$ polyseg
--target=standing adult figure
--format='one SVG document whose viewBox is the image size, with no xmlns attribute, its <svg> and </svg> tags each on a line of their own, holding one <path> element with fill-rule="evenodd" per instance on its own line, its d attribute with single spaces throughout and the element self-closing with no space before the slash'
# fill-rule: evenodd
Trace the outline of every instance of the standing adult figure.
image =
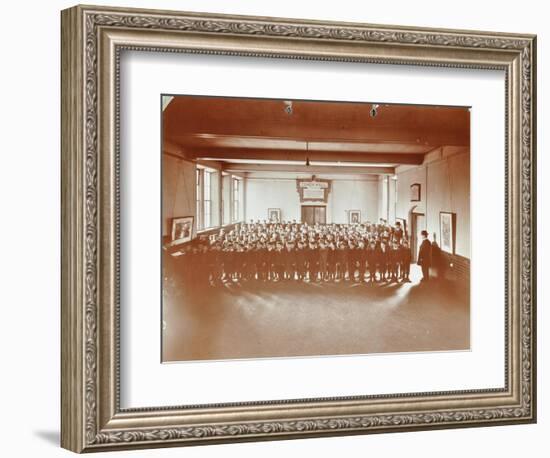
<svg viewBox="0 0 550 458">
<path fill-rule="evenodd" d="M 422 269 L 422 274 L 423 276 L 421 281 L 429 281 L 429 270 L 431 265 L 432 257 L 432 247 L 431 243 L 428 238 L 428 233 L 425 229 L 421 231 L 422 242 L 419 249 L 418 260 L 418 265 L 420 265 Z"/>
</svg>

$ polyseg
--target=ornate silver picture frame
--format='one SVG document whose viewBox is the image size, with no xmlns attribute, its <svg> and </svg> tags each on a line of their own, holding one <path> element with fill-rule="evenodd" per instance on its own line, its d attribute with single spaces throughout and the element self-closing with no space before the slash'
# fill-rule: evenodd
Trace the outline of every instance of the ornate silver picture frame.
<svg viewBox="0 0 550 458">
<path fill-rule="evenodd" d="M 281 19 L 85 6 L 78 6 L 62 11 L 62 337 L 62 395 L 61 446 L 77 452 L 262 440 L 526 423 L 536 422 L 536 140 L 536 36 L 527 35 Z M 505 336 L 504 387 L 473 390 L 356 396 L 343 392 L 337 397 L 268 400 L 253 402 L 126 409 L 121 407 L 120 358 L 120 310 L 119 193 L 120 55 L 125 51 L 212 54 L 221 55 L 496 70 L 506 74 L 505 107 L 505 209 Z"/>
</svg>

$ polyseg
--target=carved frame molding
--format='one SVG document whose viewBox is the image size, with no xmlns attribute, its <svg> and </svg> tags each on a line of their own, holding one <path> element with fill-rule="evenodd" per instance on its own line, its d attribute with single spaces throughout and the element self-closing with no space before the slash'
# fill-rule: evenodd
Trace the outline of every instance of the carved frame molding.
<svg viewBox="0 0 550 458">
<path fill-rule="evenodd" d="M 525 35 L 264 18 L 79 6 L 62 12 L 62 438 L 62 446 L 76 452 L 234 441 L 256 440 L 529 422 L 536 421 L 536 236 L 535 81 L 536 37 Z M 506 337 L 505 388 L 433 393 L 405 393 L 383 396 L 345 396 L 337 398 L 259 401 L 254 403 L 184 406 L 124 410 L 120 408 L 118 283 L 119 279 L 118 227 L 119 221 L 119 80 L 120 52 L 126 50 L 234 55 L 277 58 L 401 64 L 504 70 L 506 74 L 506 264 Z"/>
</svg>

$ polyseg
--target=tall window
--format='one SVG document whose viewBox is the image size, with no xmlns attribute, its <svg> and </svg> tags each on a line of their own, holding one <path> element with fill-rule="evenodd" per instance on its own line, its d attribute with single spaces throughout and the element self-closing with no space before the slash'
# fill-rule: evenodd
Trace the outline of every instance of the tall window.
<svg viewBox="0 0 550 458">
<path fill-rule="evenodd" d="M 201 203 L 202 197 L 202 190 L 201 169 L 196 168 L 196 173 L 196 226 L 199 230 L 203 228 L 201 215 L 202 213 Z"/>
<path fill-rule="evenodd" d="M 240 199 L 239 200 L 240 192 L 240 180 L 236 178 L 233 178 L 233 222 L 237 222 L 239 221 L 239 217 Z"/>
<path fill-rule="evenodd" d="M 203 213 L 204 223 L 203 228 L 210 228 L 212 225 L 212 209 L 211 192 L 212 176 L 212 172 L 204 169 L 203 176 L 203 180 L 204 184 L 203 189 Z"/>
</svg>

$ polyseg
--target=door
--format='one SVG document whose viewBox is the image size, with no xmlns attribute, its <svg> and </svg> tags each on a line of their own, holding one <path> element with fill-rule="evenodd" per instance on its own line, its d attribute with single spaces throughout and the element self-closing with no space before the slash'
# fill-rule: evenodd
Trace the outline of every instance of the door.
<svg viewBox="0 0 550 458">
<path fill-rule="evenodd" d="M 326 224 L 326 206 L 301 206 L 301 221 L 310 225 L 313 225 L 317 223 L 322 224 Z"/>
<path fill-rule="evenodd" d="M 418 250 L 422 239 L 420 233 L 420 232 L 426 228 L 425 223 L 425 214 L 413 213 L 411 215 L 411 244 L 412 256 L 413 262 L 416 262 L 418 254 Z"/>
<path fill-rule="evenodd" d="M 326 224 L 326 207 L 322 206 L 316 206 L 315 209 L 315 223 L 324 224 Z"/>
</svg>

